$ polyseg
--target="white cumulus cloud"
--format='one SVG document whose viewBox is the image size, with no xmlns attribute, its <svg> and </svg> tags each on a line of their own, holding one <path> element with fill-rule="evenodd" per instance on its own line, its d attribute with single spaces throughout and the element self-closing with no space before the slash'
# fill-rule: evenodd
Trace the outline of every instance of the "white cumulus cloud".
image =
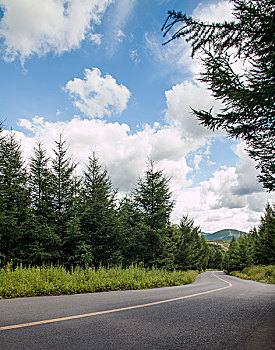
<svg viewBox="0 0 275 350">
<path fill-rule="evenodd" d="M 230 21 L 234 19 L 232 12 L 233 6 L 232 7 L 232 2 L 227 0 L 221 0 L 206 5 L 202 2 L 199 3 L 197 7 L 193 10 L 192 16 L 197 19 L 202 21 L 206 21 L 211 23 L 216 22 Z"/>
<path fill-rule="evenodd" d="M 93 26 L 99 23 L 102 15 L 113 0 L 10 0 L 0 0 L 0 5 L 4 12 L 3 17 L 0 23 L 0 36 L 4 41 L 5 53 L 4 51 L 5 59 L 13 61 L 17 55 L 24 62 L 26 58 L 36 54 L 40 56 L 52 51 L 57 54 L 79 47 L 82 41 L 90 34 L 89 39 L 95 41 L 98 45 L 100 42 L 100 36 L 93 32 Z"/>
<path fill-rule="evenodd" d="M 116 80 L 112 76 L 108 74 L 105 77 L 101 76 L 101 71 L 97 68 L 85 69 L 85 74 L 84 79 L 76 78 L 67 82 L 65 89 L 74 99 L 74 105 L 87 116 L 101 118 L 104 116 L 109 116 L 112 114 L 120 114 L 126 107 L 131 94 L 127 87 L 121 84 L 117 84 Z"/>
<path fill-rule="evenodd" d="M 213 112 L 219 111 L 222 106 L 220 102 L 214 99 L 211 95 L 209 90 L 207 90 L 202 86 L 189 81 L 184 81 L 184 82 L 173 86 L 171 89 L 165 92 L 167 106 L 166 117 L 167 121 L 174 124 L 181 129 L 184 134 L 198 140 L 207 137 L 225 135 L 220 131 L 215 133 L 200 125 L 199 122 L 193 114 L 191 108 L 200 110 L 201 109 L 208 111 L 213 107 Z"/>
<path fill-rule="evenodd" d="M 85 163 L 93 150 L 97 153 L 100 159 L 107 167 L 110 172 L 115 187 L 117 187 L 123 192 L 131 190 L 136 183 L 137 177 L 144 172 L 148 158 L 152 159 L 171 176 L 176 176 L 173 181 L 178 181 L 182 184 L 191 184 L 186 179 L 186 175 L 191 169 L 188 167 L 184 158 L 184 141 L 176 129 L 170 128 L 169 133 L 177 146 L 175 148 L 171 143 L 171 139 L 165 138 L 165 134 L 169 131 L 155 126 L 152 127 L 146 124 L 141 130 L 133 133 L 127 124 L 111 123 L 97 119 L 89 120 L 87 119 L 81 120 L 78 116 L 67 122 L 48 122 L 39 116 L 32 119 L 20 119 L 19 126 L 32 132 L 32 136 L 27 137 L 22 133 L 17 133 L 22 145 L 26 159 L 30 157 L 31 150 L 36 140 L 43 140 L 46 148 L 50 151 L 54 146 L 54 141 L 58 139 L 59 132 L 63 134 L 64 139 L 68 140 L 70 152 L 73 158 L 79 162 L 81 168 Z M 156 149 L 162 142 L 163 148 L 156 153 Z M 175 187 L 181 186 L 174 184 Z M 164 150 L 167 147 L 169 151 Z"/>
</svg>

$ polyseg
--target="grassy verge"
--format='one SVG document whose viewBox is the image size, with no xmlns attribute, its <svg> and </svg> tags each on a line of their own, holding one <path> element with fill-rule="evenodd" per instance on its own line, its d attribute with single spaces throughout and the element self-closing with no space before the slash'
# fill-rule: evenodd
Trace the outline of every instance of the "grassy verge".
<svg viewBox="0 0 275 350">
<path fill-rule="evenodd" d="M 248 280 L 252 280 L 260 282 L 275 284 L 275 265 L 271 265 L 267 266 L 253 266 L 245 268 L 240 272 L 241 271 L 234 271 L 230 273 L 231 275 L 244 279 Z"/>
<path fill-rule="evenodd" d="M 60 266 L 56 267 L 51 266 L 37 267 L 29 267 L 25 268 L 21 266 L 14 268 L 9 265 L 0 270 L 0 298 L 7 298 L 54 295 L 99 292 L 122 290 L 141 289 L 181 285 L 194 282 L 199 271 L 169 271 L 162 269 L 146 269 L 142 267 L 134 266 L 124 269 L 120 267 L 108 268 L 76 268 L 69 271 Z"/>
</svg>

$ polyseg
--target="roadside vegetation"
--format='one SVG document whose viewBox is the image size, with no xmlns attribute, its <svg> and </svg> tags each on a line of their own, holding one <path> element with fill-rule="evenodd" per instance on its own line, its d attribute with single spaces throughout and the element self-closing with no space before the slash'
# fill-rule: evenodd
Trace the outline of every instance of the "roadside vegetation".
<svg viewBox="0 0 275 350">
<path fill-rule="evenodd" d="M 18 266 L 13 269 L 10 263 L 5 268 L 0 269 L 0 298 L 8 298 L 70 294 L 102 292 L 111 291 L 141 289 L 176 286 L 191 283 L 195 281 L 198 271 L 169 271 L 162 269 L 157 269 L 153 268 L 147 269 L 141 266 L 131 266 L 125 269 L 118 267 L 107 268 L 101 267 L 97 269 L 88 267 L 84 268 L 76 267 L 68 271 L 64 267 L 58 266 L 26 267 Z"/>
<path fill-rule="evenodd" d="M 123 199 L 118 197 L 106 168 L 102 166 L 95 153 L 91 155 L 81 176 L 75 173 L 76 166 L 69 157 L 67 147 L 61 136 L 56 142 L 52 158 L 48 158 L 42 144 L 36 146 L 29 164 L 23 161 L 20 145 L 13 134 L 3 134 L 0 130 L 0 295 L 4 298 L 40 295 L 52 295 L 127 289 L 150 288 L 183 284 L 193 282 L 198 272 L 187 272 L 214 269 L 230 271 L 240 271 L 246 267 L 254 265 L 274 265 L 275 207 L 269 204 L 258 228 L 254 228 L 249 234 L 241 236 L 239 240 L 233 238 L 226 253 L 220 246 L 208 244 L 193 220 L 184 215 L 178 224 L 173 224 L 170 219 L 174 204 L 170 187 L 170 179 L 149 160 L 144 176 L 139 177 L 136 186 Z"/>
<path fill-rule="evenodd" d="M 230 243 L 228 251 L 224 258 L 224 269 L 229 272 L 236 271 L 243 271 L 243 269 L 257 265 L 261 265 L 258 271 L 264 271 L 264 266 L 275 266 L 275 207 L 267 203 L 264 215 L 261 219 L 260 224 L 258 228 L 254 228 L 247 234 L 242 236 L 237 240 L 233 237 Z M 253 267 L 251 272 L 253 276 Z M 248 272 L 249 270 L 244 270 Z"/>
<path fill-rule="evenodd" d="M 253 266 L 244 268 L 242 271 L 232 271 L 230 274 L 237 277 L 248 280 L 258 281 L 259 282 L 275 284 L 275 265 L 270 265 L 266 266 Z"/>
</svg>

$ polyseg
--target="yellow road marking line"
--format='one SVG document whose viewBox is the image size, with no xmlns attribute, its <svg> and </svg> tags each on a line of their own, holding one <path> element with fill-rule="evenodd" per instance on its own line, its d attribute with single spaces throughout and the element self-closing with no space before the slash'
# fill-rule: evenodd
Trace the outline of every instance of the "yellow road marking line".
<svg viewBox="0 0 275 350">
<path fill-rule="evenodd" d="M 58 318 L 38 321 L 26 323 L 0 327 L 0 331 L 15 329 L 20 328 L 33 326 L 45 324 L 65 321 L 70 320 L 83 318 L 112 313 L 123 311 L 131 310 L 141 308 L 158 305 L 170 302 L 182 300 L 193 297 L 197 296 L 211 293 L 215 292 L 232 287 L 232 284 L 218 276 L 213 273 L 215 277 L 228 284 L 227 286 L 208 291 L 198 293 L 190 295 L 169 299 L 143 304 L 132 306 L 115 309 L 84 314 L 77 315 Z"/>
<path fill-rule="evenodd" d="M 213 271 L 213 275 L 217 278 L 223 281 L 224 283 L 225 281 L 228 285 L 228 287 L 226 288 L 232 287 L 232 283 L 229 282 L 214 274 L 214 273 Z"/>
</svg>

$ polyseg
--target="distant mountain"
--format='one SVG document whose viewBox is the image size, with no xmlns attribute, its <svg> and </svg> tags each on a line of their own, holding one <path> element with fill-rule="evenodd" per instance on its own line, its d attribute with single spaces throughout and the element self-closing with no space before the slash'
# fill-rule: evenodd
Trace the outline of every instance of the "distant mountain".
<svg viewBox="0 0 275 350">
<path fill-rule="evenodd" d="M 213 233 L 202 233 L 207 240 L 216 241 L 231 241 L 233 235 L 237 239 L 242 235 L 247 233 L 245 232 L 234 229 L 224 229 Z"/>
</svg>

